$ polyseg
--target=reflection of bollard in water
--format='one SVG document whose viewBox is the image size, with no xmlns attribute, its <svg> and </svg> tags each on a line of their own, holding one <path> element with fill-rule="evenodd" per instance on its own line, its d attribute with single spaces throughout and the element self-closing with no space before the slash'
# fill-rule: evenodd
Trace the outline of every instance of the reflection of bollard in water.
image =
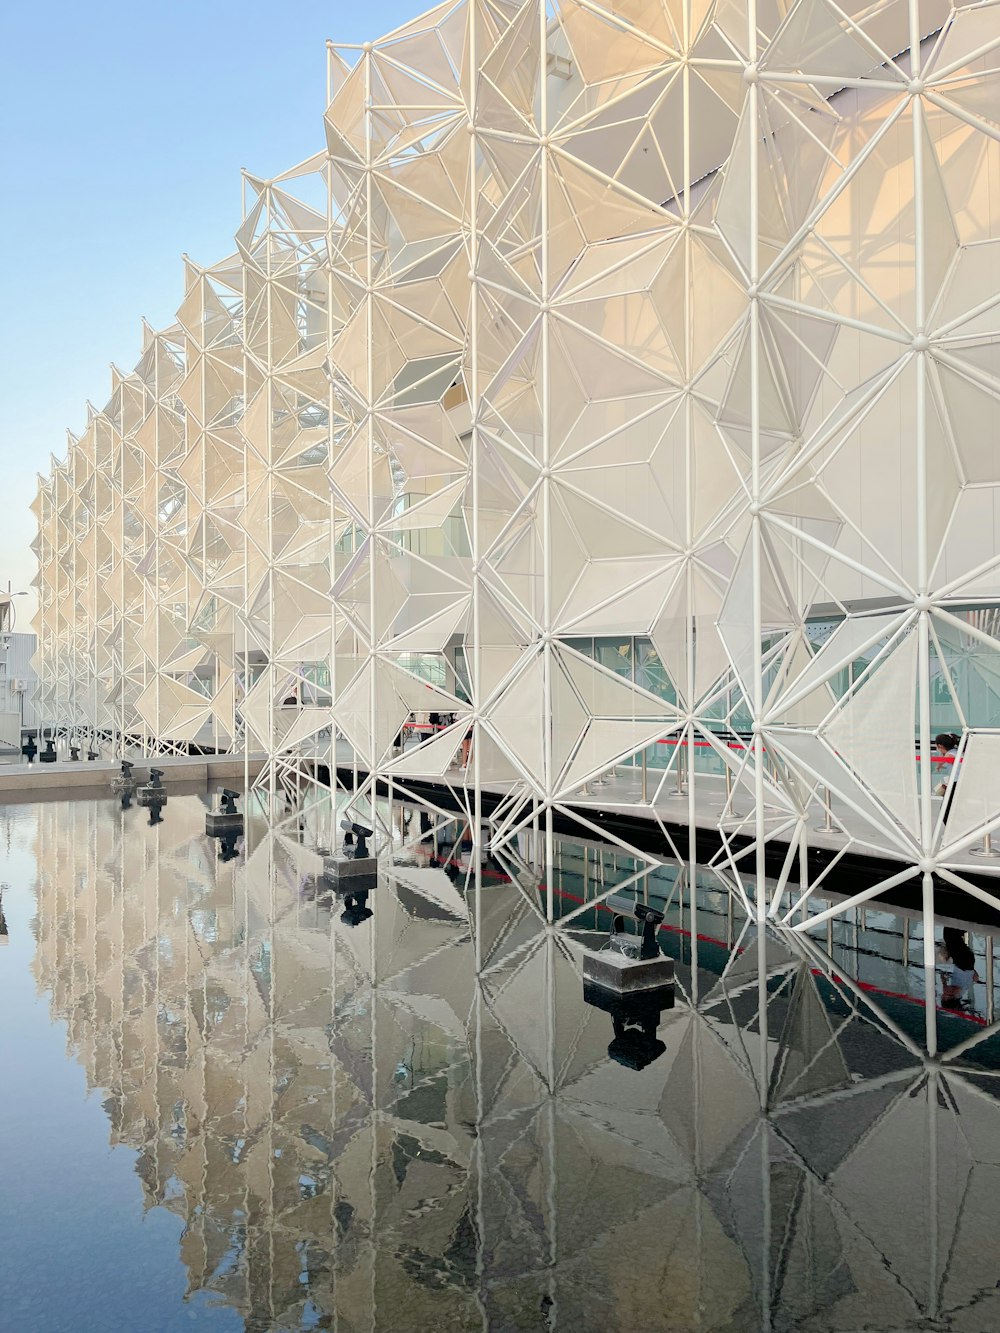
<svg viewBox="0 0 1000 1333">
<path fill-rule="evenodd" d="M 828 787 L 824 787 L 824 821 L 822 825 L 814 826 L 815 831 L 819 831 L 828 833 L 835 831 L 832 816 L 832 795 Z"/>
<path fill-rule="evenodd" d="M 614 1039 L 608 1049 L 609 1056 L 626 1067 L 641 1070 L 665 1053 L 666 1045 L 656 1036 L 660 1013 L 674 1006 L 674 961 L 663 954 L 657 939 L 657 932 L 663 921 L 663 912 L 623 894 L 610 894 L 603 904 L 613 912 L 611 932 L 604 948 L 598 951 L 586 950 L 583 957 L 583 996 L 585 1004 L 607 1011 L 612 1017 Z M 631 916 L 642 923 L 641 939 L 625 931 L 625 916 Z"/>
<path fill-rule="evenodd" d="M 340 918 L 344 924 L 355 927 L 372 918 L 374 914 L 373 910 L 368 906 L 368 899 L 371 888 L 367 887 L 344 893 L 343 898 L 344 910 Z"/>
<path fill-rule="evenodd" d="M 219 839 L 219 859 L 225 862 L 235 859 L 238 856 L 237 843 L 239 835 L 235 833 L 221 835 Z"/>
</svg>

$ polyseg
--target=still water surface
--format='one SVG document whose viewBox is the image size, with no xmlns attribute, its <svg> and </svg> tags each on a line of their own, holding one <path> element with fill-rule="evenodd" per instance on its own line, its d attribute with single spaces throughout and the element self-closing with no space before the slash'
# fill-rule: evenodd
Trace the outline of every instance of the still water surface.
<svg viewBox="0 0 1000 1333">
<path fill-rule="evenodd" d="M 90 1330 L 334 1330 L 351 1333 L 437 1329 L 582 1333 L 903 1330 L 1000 1330 L 1000 1059 L 982 1014 L 942 1015 L 917 995 L 892 947 L 839 936 L 832 960 L 814 939 L 756 935 L 723 880 L 707 875 L 692 888 L 668 869 L 638 882 L 629 858 L 578 842 L 561 844 L 555 931 L 538 914 L 539 882 L 526 863 L 489 858 L 475 904 L 459 827 L 424 831 L 401 817 L 395 857 L 356 922 L 326 885 L 308 820 L 252 825 L 240 856 L 225 862 L 204 834 L 204 798 L 172 796 L 159 826 L 103 800 L 0 807 L 7 942 L 0 950 L 0 1327 L 22 1333 L 86 1333 Z M 611 1013 L 584 1000 L 579 949 L 607 936 L 608 918 L 586 904 L 620 880 L 666 910 L 660 948 L 675 959 L 675 990 L 633 1042 L 617 1041 Z M 946 1058 L 928 1061 L 923 1044 L 928 1011 Z"/>
</svg>

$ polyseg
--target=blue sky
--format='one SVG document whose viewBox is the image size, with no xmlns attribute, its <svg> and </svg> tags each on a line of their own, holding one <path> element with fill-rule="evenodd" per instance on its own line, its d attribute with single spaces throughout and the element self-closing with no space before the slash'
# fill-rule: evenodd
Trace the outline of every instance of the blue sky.
<svg viewBox="0 0 1000 1333">
<path fill-rule="evenodd" d="M 0 82 L 0 164 L 8 203 L 4 233 L 6 252 L 0 280 L 0 445 L 4 494 L 0 539 L 0 584 L 24 589 L 34 574 L 32 501 L 38 472 L 47 470 L 50 453 L 63 454 L 67 429 L 83 430 L 87 399 L 102 407 L 109 394 L 111 361 L 130 370 L 140 353 L 140 316 L 159 326 L 171 322 L 182 295 L 182 251 L 206 265 L 229 253 L 240 218 L 240 167 L 266 177 L 285 170 L 323 146 L 326 39 L 355 43 L 378 37 L 429 6 L 421 0 L 377 0 L 366 5 L 273 0 L 177 0 L 162 6 L 99 0 L 90 3 L 25 3 L 7 6 L 0 27 L 0 48 L 4 53 Z M 34 599 L 21 599 L 18 628 L 24 628 Z"/>
</svg>

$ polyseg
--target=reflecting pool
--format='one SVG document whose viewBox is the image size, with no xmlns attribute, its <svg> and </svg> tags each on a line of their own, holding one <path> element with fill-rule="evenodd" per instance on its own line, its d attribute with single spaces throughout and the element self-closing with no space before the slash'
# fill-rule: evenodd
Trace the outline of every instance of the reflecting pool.
<svg viewBox="0 0 1000 1333">
<path fill-rule="evenodd" d="M 562 838 L 551 883 L 534 870 L 531 833 L 505 855 L 476 852 L 461 817 L 397 806 L 384 819 L 379 876 L 359 912 L 322 872 L 338 811 L 315 804 L 252 813 L 235 857 L 205 836 L 206 795 L 171 795 L 160 822 L 106 799 L 0 807 L 3 871 L 0 959 L 0 1327 L 21 1333 L 102 1330 L 487 1330 L 491 1333 L 794 1330 L 987 1330 L 1000 1328 L 1000 1048 L 993 1012 L 993 939 L 971 934 L 977 978 L 962 1009 L 942 1008 L 942 978 L 927 966 L 919 924 L 877 906 L 808 931 L 755 930 L 743 893 L 722 874 L 640 863 L 614 847 Z M 582 955 L 607 946 L 614 918 L 603 900 L 614 889 L 663 913 L 656 947 L 675 962 L 672 990 L 636 1023 L 583 992 Z"/>
</svg>

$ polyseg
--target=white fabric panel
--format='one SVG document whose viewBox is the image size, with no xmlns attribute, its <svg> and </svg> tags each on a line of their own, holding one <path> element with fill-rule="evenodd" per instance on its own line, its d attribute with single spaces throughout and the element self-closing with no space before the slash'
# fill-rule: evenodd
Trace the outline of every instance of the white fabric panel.
<svg viewBox="0 0 1000 1333">
<path fill-rule="evenodd" d="M 879 835 L 879 842 L 889 840 L 908 857 L 915 851 L 914 845 L 889 819 L 820 737 L 804 732 L 768 732 L 767 744 L 784 753 L 793 767 L 798 769 L 811 784 L 816 780 L 830 789 L 835 801 L 843 801 Z"/>
<path fill-rule="evenodd" d="M 441 776 L 451 767 L 467 730 L 467 724 L 464 720 L 407 752 L 387 765 L 387 770 L 400 775 L 418 775 Z"/>
<path fill-rule="evenodd" d="M 283 745 L 288 746 L 296 744 L 315 734 L 332 723 L 330 708 L 305 706 L 301 708 L 288 708 L 288 714 L 293 720 L 283 738 Z"/>
<path fill-rule="evenodd" d="M 514 682 L 509 685 L 491 713 L 492 729 L 501 744 L 517 762 L 527 776 L 537 783 L 542 783 L 544 754 L 541 702 L 544 696 L 543 664 L 541 656 L 536 654 Z"/>
<path fill-rule="evenodd" d="M 676 711 L 669 703 L 657 699 L 594 662 L 564 649 L 557 653 L 558 658 L 580 696 L 590 716 L 616 718 L 668 718 L 676 716 Z"/>
<path fill-rule="evenodd" d="M 600 720 L 591 722 L 580 746 L 562 777 L 560 785 L 566 792 L 576 788 L 590 777 L 595 776 L 654 742 L 666 733 L 662 727 L 651 727 L 647 721 Z"/>
<path fill-rule="evenodd" d="M 804 726 L 817 726 L 824 720 L 833 702 L 830 690 L 821 688 L 811 692 L 783 710 L 780 720 L 786 724 Z M 786 646 L 783 660 L 773 687 L 771 697 L 778 697 L 781 693 L 784 678 L 804 675 L 811 662 L 810 650 L 806 643 L 803 632 L 799 631 L 794 634 Z"/>
<path fill-rule="evenodd" d="M 1000 735 L 974 732 L 967 737 L 960 764 L 955 766 L 956 785 L 947 824 L 942 835 L 942 842 L 948 845 L 960 844 L 985 823 L 1000 816 Z M 945 780 L 946 770 L 944 765 L 935 767 L 935 782 Z"/>
<path fill-rule="evenodd" d="M 837 663 L 854 660 L 863 645 L 875 637 L 889 636 L 902 621 L 905 613 L 897 612 L 878 616 L 847 619 L 835 629 L 801 673 L 790 680 L 776 700 L 769 714 L 769 720 L 776 722 L 794 721 L 782 707 L 782 700 L 805 691 L 819 690 L 820 686 L 839 669 Z M 821 697 L 827 701 L 826 712 L 833 706 L 833 694 L 825 689 Z"/>
<path fill-rule="evenodd" d="M 916 674 L 918 645 L 916 633 L 910 633 L 893 649 L 887 660 L 878 662 L 872 675 L 853 692 L 824 731 L 825 738 L 865 784 L 893 813 L 910 833 L 917 835 L 918 818 L 915 747 Z"/>
</svg>

